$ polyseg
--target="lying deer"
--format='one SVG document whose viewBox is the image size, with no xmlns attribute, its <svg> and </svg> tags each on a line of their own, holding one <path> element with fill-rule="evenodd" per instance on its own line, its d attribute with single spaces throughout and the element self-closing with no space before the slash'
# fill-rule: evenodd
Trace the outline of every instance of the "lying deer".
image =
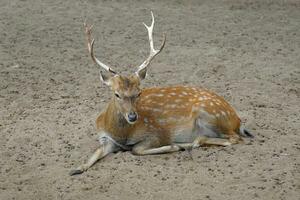
<svg viewBox="0 0 300 200">
<path fill-rule="evenodd" d="M 71 171 L 70 175 L 80 174 L 87 170 L 98 160 L 113 152 L 124 150 L 130 150 L 133 154 L 143 155 L 169 153 L 191 148 L 195 148 L 204 145 L 215 145 L 226 146 L 238 143 L 242 141 L 241 136 L 248 137 L 253 136 L 241 126 L 240 120 L 233 108 L 221 97 L 214 93 L 206 89 L 195 87 L 186 86 L 160 87 L 140 89 L 140 83 L 146 76 L 147 68 L 154 57 L 160 53 L 165 44 L 165 35 L 159 50 L 154 49 L 153 38 L 152 34 L 154 23 L 154 17 L 152 11 L 152 22 L 150 26 L 144 24 L 148 31 L 150 47 L 150 53 L 148 58 L 140 65 L 135 73 L 129 76 L 118 75 L 114 70 L 103 63 L 96 58 L 93 51 L 94 40 L 91 35 L 91 26 L 85 25 L 85 29 L 87 37 L 88 49 L 93 61 L 103 69 L 111 74 L 111 76 L 107 76 L 100 71 L 100 77 L 103 83 L 110 87 L 114 94 L 106 109 L 100 114 L 96 121 L 96 126 L 100 133 L 99 140 L 100 146 L 86 163 Z"/>
</svg>

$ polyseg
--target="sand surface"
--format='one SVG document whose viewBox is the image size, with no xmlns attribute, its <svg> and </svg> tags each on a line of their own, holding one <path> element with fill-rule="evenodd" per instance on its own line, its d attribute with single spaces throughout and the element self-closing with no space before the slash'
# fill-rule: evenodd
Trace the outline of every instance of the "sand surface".
<svg viewBox="0 0 300 200">
<path fill-rule="evenodd" d="M 59 0 L 55 1 L 29 0 L 0 0 L 0 9 L 0 194 L 0 200 L 20 199 L 24 200 L 81 199 L 131 199 L 228 199 L 232 200 L 273 199 L 300 200 L 300 139 L 299 135 L 300 89 L 300 2 L 296 0 L 274 1 L 267 0 L 227 1 L 99 1 L 95 0 L 85 1 Z M 84 18 L 94 25 L 94 33 L 96 40 L 95 51 L 99 58 L 121 72 L 130 73 L 144 60 L 148 53 L 147 33 L 141 22 L 150 23 L 150 9 L 156 14 L 156 24 L 154 38 L 156 45 L 161 41 L 163 32 L 167 33 L 167 42 L 164 50 L 154 61 L 149 70 L 149 74 L 142 87 L 185 84 L 206 87 L 225 97 L 236 109 L 247 127 L 256 137 L 251 140 L 247 139 L 246 143 L 227 147 L 202 148 L 191 151 L 192 159 L 188 152 L 151 156 L 134 156 L 129 152 L 114 154 L 99 162 L 87 172 L 78 176 L 70 177 L 67 172 L 86 160 L 97 146 L 95 123 L 96 117 L 110 99 L 111 93 L 99 80 L 97 68 L 87 54 L 83 25 Z"/>
</svg>

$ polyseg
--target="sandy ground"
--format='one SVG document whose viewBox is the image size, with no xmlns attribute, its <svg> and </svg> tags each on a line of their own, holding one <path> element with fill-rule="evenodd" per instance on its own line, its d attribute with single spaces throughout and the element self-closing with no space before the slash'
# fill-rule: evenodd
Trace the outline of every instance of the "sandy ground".
<svg viewBox="0 0 300 200">
<path fill-rule="evenodd" d="M 300 2 L 295 0 L 277 1 L 234 1 L 154 1 L 84 1 L 0 0 L 0 135 L 0 199 L 31 199 L 169 199 L 290 199 L 300 199 L 300 139 L 299 135 L 300 91 Z M 143 87 L 181 84 L 201 86 L 211 89 L 223 96 L 237 109 L 243 121 L 256 137 L 241 144 L 228 147 L 202 148 L 192 151 L 192 157 L 186 152 L 144 157 L 134 156 L 129 152 L 114 154 L 99 162 L 86 173 L 73 177 L 68 176 L 69 170 L 85 161 L 97 146 L 95 120 L 110 98 L 110 90 L 100 83 L 97 69 L 87 54 L 82 24 L 85 18 L 94 25 L 97 56 L 120 72 L 131 72 L 147 57 L 148 45 L 146 31 L 141 22 L 150 22 L 150 9 L 156 14 L 155 43 L 161 42 L 161 33 L 167 33 L 167 45 L 151 66 Z"/>
</svg>

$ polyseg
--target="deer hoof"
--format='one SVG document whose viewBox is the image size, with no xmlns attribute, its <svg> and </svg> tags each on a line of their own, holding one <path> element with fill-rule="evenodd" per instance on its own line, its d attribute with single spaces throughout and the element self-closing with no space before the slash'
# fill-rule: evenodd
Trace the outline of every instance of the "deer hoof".
<svg viewBox="0 0 300 200">
<path fill-rule="evenodd" d="M 83 170 L 79 169 L 73 169 L 75 170 L 71 170 L 69 173 L 70 176 L 81 174 L 84 172 Z"/>
</svg>

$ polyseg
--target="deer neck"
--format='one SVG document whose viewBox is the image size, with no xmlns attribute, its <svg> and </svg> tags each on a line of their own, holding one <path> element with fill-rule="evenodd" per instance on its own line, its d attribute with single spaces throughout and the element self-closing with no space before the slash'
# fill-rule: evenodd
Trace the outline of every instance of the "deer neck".
<svg viewBox="0 0 300 200">
<path fill-rule="evenodd" d="M 126 138 L 129 131 L 132 127 L 126 120 L 122 114 L 118 109 L 116 105 L 115 98 L 113 98 L 109 104 L 106 110 L 104 119 L 105 123 L 104 122 L 105 128 L 112 136 L 117 138 L 124 139 Z"/>
</svg>

